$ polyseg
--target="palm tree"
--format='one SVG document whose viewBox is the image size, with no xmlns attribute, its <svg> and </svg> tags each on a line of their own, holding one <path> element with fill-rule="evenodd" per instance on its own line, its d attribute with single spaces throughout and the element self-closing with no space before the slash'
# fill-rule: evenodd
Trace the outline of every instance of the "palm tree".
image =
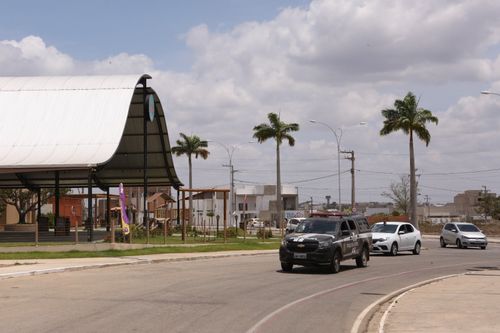
<svg viewBox="0 0 500 333">
<path fill-rule="evenodd" d="M 209 151 L 205 148 L 209 146 L 206 140 L 201 140 L 197 135 L 188 136 L 181 132 L 180 135 L 183 140 L 177 140 L 176 142 L 177 146 L 172 147 L 172 152 L 177 156 L 186 155 L 188 156 L 189 176 L 189 188 L 192 189 L 192 155 L 194 155 L 197 159 L 199 155 L 204 159 L 208 159 Z M 191 224 L 193 220 L 192 218 L 193 214 L 192 213 L 193 206 L 192 197 L 192 193 L 190 190 L 189 195 L 189 207 L 190 213 L 189 217 L 189 221 Z M 183 241 L 185 238 L 185 225 L 184 223 L 183 232 Z"/>
<path fill-rule="evenodd" d="M 401 130 L 409 136 L 410 168 L 410 199 L 411 223 L 418 228 L 418 223 L 416 213 L 416 202 L 417 192 L 413 137 L 415 132 L 418 138 L 426 143 L 428 147 L 431 138 L 430 134 L 426 127 L 426 123 L 430 122 L 438 124 L 438 118 L 434 116 L 431 111 L 418 107 L 418 101 L 412 92 L 408 92 L 403 100 L 396 100 L 394 103 L 394 109 L 385 109 L 380 111 L 385 119 L 383 128 L 380 131 L 380 135 L 384 136 L 396 131 Z"/>
<path fill-rule="evenodd" d="M 257 139 L 259 143 L 262 143 L 268 139 L 272 138 L 276 140 L 276 165 L 277 181 L 276 188 L 277 198 L 276 202 L 277 210 L 277 217 L 281 230 L 281 235 L 283 236 L 282 200 L 281 194 L 280 163 L 280 146 L 284 140 L 288 140 L 289 146 L 294 146 L 295 140 L 288 132 L 299 131 L 299 125 L 296 123 L 292 123 L 288 124 L 281 121 L 279 115 L 275 113 L 269 113 L 267 116 L 269 120 L 270 124 L 263 123 L 254 127 L 254 132 L 253 137 Z"/>
</svg>

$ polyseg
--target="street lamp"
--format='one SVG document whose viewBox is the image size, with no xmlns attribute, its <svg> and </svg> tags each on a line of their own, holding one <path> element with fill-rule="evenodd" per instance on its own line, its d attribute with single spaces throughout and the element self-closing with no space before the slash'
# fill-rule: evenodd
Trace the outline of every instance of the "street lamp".
<svg viewBox="0 0 500 333">
<path fill-rule="evenodd" d="M 233 225 L 233 215 L 235 212 L 235 207 L 233 207 L 234 201 L 234 167 L 232 163 L 232 159 L 234 152 L 237 147 L 236 145 L 231 146 L 230 148 L 224 144 L 214 140 L 210 140 L 207 142 L 212 142 L 217 144 L 224 148 L 228 154 L 229 164 L 225 165 L 222 166 L 227 167 L 228 167 L 230 171 L 230 187 L 229 206 L 231 210 L 230 215 L 229 213 L 230 221 L 230 225 Z M 237 226 L 235 222 L 235 224 L 235 229 Z"/>
<path fill-rule="evenodd" d="M 318 124 L 325 126 L 333 133 L 336 139 L 337 145 L 337 161 L 338 185 L 338 189 L 339 211 L 342 211 L 341 195 L 341 191 L 340 162 L 340 146 L 343 133 L 343 129 L 341 127 L 337 128 L 337 131 L 327 124 L 323 122 L 314 120 L 309 120 L 311 123 Z M 368 123 L 364 122 L 360 122 L 359 125 L 365 125 Z M 339 131 L 339 133 L 336 132 Z"/>
<path fill-rule="evenodd" d="M 490 95 L 496 95 L 500 96 L 500 93 L 488 91 L 481 91 L 481 94 Z"/>
</svg>

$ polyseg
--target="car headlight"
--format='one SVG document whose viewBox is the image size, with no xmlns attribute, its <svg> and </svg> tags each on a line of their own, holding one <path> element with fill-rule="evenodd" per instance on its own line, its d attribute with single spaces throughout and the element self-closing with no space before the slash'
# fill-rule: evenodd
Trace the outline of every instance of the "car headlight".
<svg viewBox="0 0 500 333">
<path fill-rule="evenodd" d="M 377 239 L 380 241 L 387 241 L 388 238 L 386 237 L 382 237 Z"/>
<path fill-rule="evenodd" d="M 462 236 L 463 239 L 470 239 L 470 238 L 466 236 Z"/>
<path fill-rule="evenodd" d="M 318 248 L 320 249 L 324 249 L 329 247 L 330 245 L 330 241 L 320 241 L 319 244 Z"/>
</svg>

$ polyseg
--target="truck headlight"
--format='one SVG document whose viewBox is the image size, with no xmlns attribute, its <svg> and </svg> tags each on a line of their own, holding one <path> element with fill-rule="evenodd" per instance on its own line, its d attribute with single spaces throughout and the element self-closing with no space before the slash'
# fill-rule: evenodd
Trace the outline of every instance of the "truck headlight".
<svg viewBox="0 0 500 333">
<path fill-rule="evenodd" d="M 318 247 L 320 249 L 324 249 L 329 247 L 330 245 L 330 241 L 320 241 Z"/>
</svg>

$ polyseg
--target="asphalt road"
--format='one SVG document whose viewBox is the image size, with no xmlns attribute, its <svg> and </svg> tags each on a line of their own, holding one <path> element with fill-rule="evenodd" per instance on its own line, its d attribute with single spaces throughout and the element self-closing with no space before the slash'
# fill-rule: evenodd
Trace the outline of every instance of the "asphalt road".
<svg viewBox="0 0 500 333">
<path fill-rule="evenodd" d="M 282 273 L 277 255 L 265 255 L 113 267 L 0 280 L 0 323 L 2 332 L 264 332 L 349 332 L 356 317 L 364 308 L 380 297 L 400 288 L 430 278 L 473 270 L 483 267 L 500 267 L 500 246 L 492 244 L 485 250 L 473 249 L 439 248 L 438 241 L 426 240 L 421 255 L 401 254 L 396 257 L 373 255 L 367 268 L 356 268 L 354 260 L 343 262 L 340 274 L 330 274 L 319 269 L 295 267 L 292 273 Z"/>
</svg>

